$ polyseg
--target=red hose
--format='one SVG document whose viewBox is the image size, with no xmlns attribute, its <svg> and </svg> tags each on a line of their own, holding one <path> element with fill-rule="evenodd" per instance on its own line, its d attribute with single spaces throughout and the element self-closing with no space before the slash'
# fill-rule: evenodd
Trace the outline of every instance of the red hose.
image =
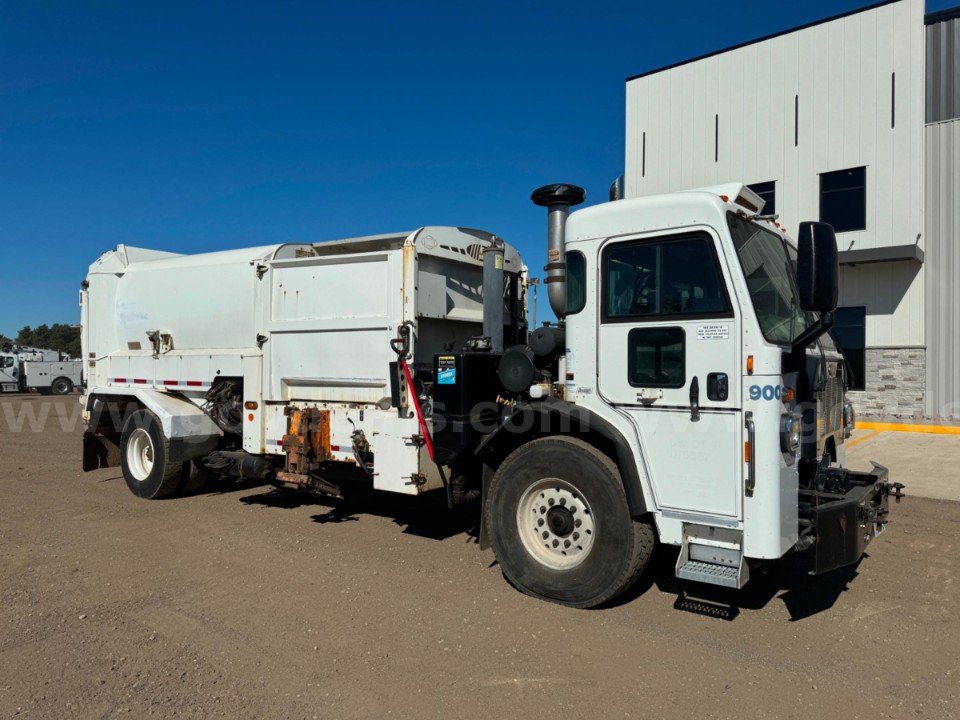
<svg viewBox="0 0 960 720">
<path fill-rule="evenodd" d="M 403 371 L 412 399 L 413 404 L 431 461 L 434 461 L 434 450 L 433 445 L 420 404 L 409 367 L 404 358 L 401 356 L 397 359 Z"/>
</svg>

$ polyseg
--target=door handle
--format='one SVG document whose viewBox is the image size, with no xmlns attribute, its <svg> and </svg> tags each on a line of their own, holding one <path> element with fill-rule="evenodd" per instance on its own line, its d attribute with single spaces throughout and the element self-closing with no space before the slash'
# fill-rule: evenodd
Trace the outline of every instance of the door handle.
<svg viewBox="0 0 960 720">
<path fill-rule="evenodd" d="M 707 392 L 708 400 L 718 402 L 722 402 L 728 400 L 729 387 L 728 374 L 720 372 L 713 372 L 708 374 L 707 379 Z"/>
<path fill-rule="evenodd" d="M 756 454 L 755 431 L 755 425 L 752 412 L 748 410 L 745 414 L 745 424 L 747 432 L 747 441 L 749 449 L 749 455 L 747 459 L 748 465 L 748 472 L 745 493 L 747 497 L 752 497 L 754 493 L 756 478 L 755 458 Z"/>
<path fill-rule="evenodd" d="M 691 410 L 691 422 L 697 422 L 700 420 L 699 397 L 699 386 L 698 377 L 694 376 L 691 382 L 690 390 L 689 394 Z"/>
</svg>

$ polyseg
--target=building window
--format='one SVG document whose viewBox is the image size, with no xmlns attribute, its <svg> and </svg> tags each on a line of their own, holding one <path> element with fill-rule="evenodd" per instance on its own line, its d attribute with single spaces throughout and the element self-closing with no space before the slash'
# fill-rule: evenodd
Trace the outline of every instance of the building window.
<svg viewBox="0 0 960 720">
<path fill-rule="evenodd" d="M 655 387 L 682 388 L 685 383 L 684 329 L 677 327 L 656 327 L 654 328 L 633 328 L 628 335 L 628 377 L 630 385 L 634 387 Z"/>
<path fill-rule="evenodd" d="M 866 229 L 866 167 L 859 167 L 820 174 L 820 220 L 832 225 L 836 233 L 861 230 Z"/>
<path fill-rule="evenodd" d="M 771 215 L 776 214 L 775 191 L 775 181 L 755 183 L 748 186 L 750 190 L 757 194 L 765 202 L 760 211 L 764 215 Z"/>
<path fill-rule="evenodd" d="M 622 321 L 639 318 L 662 319 L 672 317 L 700 317 L 705 318 L 732 317 L 732 311 L 712 240 L 705 234 L 697 233 L 664 238 L 616 243 L 607 247 L 603 255 L 603 274 L 605 285 L 603 293 L 603 320 Z"/>
<path fill-rule="evenodd" d="M 849 388 L 853 390 L 865 390 L 865 307 L 838 307 L 834 314 L 834 324 L 830 332 L 834 341 L 846 360 L 849 375 L 848 382 Z"/>
</svg>

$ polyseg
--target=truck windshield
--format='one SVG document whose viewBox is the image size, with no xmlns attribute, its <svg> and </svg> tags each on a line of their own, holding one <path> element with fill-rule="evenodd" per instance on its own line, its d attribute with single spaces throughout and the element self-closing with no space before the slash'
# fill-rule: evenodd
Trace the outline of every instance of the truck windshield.
<svg viewBox="0 0 960 720">
<path fill-rule="evenodd" d="M 807 317 L 800 307 L 798 292 L 795 281 L 795 253 L 780 236 L 734 213 L 728 213 L 728 224 L 762 333 L 769 342 L 784 344 L 792 342 L 807 326 Z"/>
</svg>

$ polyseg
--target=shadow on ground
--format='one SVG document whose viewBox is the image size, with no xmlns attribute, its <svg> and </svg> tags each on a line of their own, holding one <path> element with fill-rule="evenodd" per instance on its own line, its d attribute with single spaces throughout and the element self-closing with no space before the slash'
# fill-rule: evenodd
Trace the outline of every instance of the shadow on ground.
<svg viewBox="0 0 960 720">
<path fill-rule="evenodd" d="M 445 493 L 435 492 L 419 497 L 380 492 L 367 488 L 352 490 L 345 498 L 327 498 L 306 492 L 272 489 L 242 497 L 240 502 L 282 509 L 291 509 L 304 506 L 312 506 L 323 511 L 311 516 L 312 520 L 319 524 L 358 522 L 364 514 L 387 518 L 402 528 L 404 533 L 437 540 L 442 540 L 466 533 L 468 541 L 476 541 L 478 537 L 479 503 L 474 503 L 447 509 Z"/>
<path fill-rule="evenodd" d="M 809 575 L 811 559 L 809 553 L 790 555 L 776 562 L 765 564 L 751 571 L 751 579 L 744 588 L 737 590 L 680 580 L 674 575 L 679 549 L 671 546 L 658 546 L 650 567 L 635 587 L 615 601 L 616 606 L 627 603 L 655 586 L 659 591 L 677 596 L 676 609 L 729 621 L 736 619 L 744 611 L 754 611 L 762 609 L 775 599 L 783 603 L 789 613 L 791 621 L 800 621 L 832 608 L 858 574 L 859 563 L 870 556 L 866 554 L 856 564 L 818 576 Z"/>
<path fill-rule="evenodd" d="M 820 576 L 812 576 L 808 574 L 809 555 L 790 556 L 752 571 L 750 581 L 741 591 L 678 580 L 674 570 L 678 554 L 678 548 L 658 545 L 650 566 L 635 587 L 605 607 L 614 607 L 629 603 L 654 587 L 661 592 L 677 596 L 675 607 L 679 610 L 729 621 L 735 620 L 742 612 L 760 610 L 774 600 L 784 603 L 792 621 L 800 621 L 831 608 L 858 574 L 858 564 Z M 326 498 L 303 492 L 248 486 L 260 491 L 240 498 L 242 503 L 278 509 L 291 509 L 310 505 L 321 511 L 310 517 L 317 524 L 357 522 L 365 515 L 388 518 L 402 528 L 404 533 L 442 541 L 458 535 L 466 535 L 467 542 L 478 542 L 480 503 L 472 503 L 447 510 L 445 494 L 437 492 L 417 497 L 378 492 L 368 488 L 352 491 L 346 498 Z"/>
</svg>

